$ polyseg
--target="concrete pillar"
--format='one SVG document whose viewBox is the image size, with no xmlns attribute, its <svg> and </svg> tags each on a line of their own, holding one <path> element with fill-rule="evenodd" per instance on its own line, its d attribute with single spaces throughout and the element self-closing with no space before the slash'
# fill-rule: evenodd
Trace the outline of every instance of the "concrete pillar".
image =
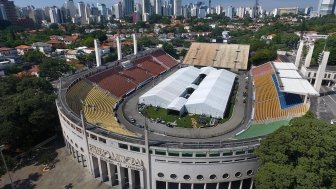
<svg viewBox="0 0 336 189">
<path fill-rule="evenodd" d="M 243 185 L 243 180 L 241 180 L 240 183 L 239 189 L 242 189 Z"/>
<path fill-rule="evenodd" d="M 85 167 L 85 162 L 84 157 L 81 153 L 81 156 L 82 166 Z"/>
<path fill-rule="evenodd" d="M 97 67 L 101 66 L 101 50 L 99 46 L 98 40 L 96 38 L 94 41 L 95 51 L 96 61 L 96 65 Z"/>
<path fill-rule="evenodd" d="M 204 189 L 208 188 L 207 187 L 207 183 L 204 183 Z"/>
<path fill-rule="evenodd" d="M 323 51 L 323 56 L 318 69 L 315 82 L 314 86 L 315 90 L 318 90 L 316 91 L 320 92 L 320 90 L 323 78 L 324 78 L 326 67 L 329 57 L 330 53 L 329 51 Z"/>
<path fill-rule="evenodd" d="M 169 187 L 169 183 L 167 181 L 166 183 L 166 189 L 170 188 Z"/>
<path fill-rule="evenodd" d="M 107 166 L 107 162 L 106 162 L 102 160 L 98 161 L 101 163 L 99 163 L 100 169 L 100 175 L 101 179 L 103 182 L 108 180 L 108 173 Z"/>
<path fill-rule="evenodd" d="M 231 186 L 232 182 L 230 180 L 228 187 L 228 189 L 231 189 Z"/>
<path fill-rule="evenodd" d="M 102 167 L 100 158 L 98 158 L 98 167 L 100 176 L 100 180 L 103 181 L 103 178 Z"/>
<path fill-rule="evenodd" d="M 191 183 L 191 189 L 194 189 L 194 183 Z"/>
<path fill-rule="evenodd" d="M 116 184 L 115 165 L 111 164 L 108 163 L 107 166 L 109 180 L 109 184 L 112 186 Z"/>
<path fill-rule="evenodd" d="M 132 189 L 135 187 L 135 174 L 134 170 L 133 170 L 129 168 L 128 169 L 128 174 L 129 184 L 129 188 Z"/>
<path fill-rule="evenodd" d="M 137 43 L 136 34 L 131 34 L 133 35 L 133 39 L 134 51 L 134 55 L 138 54 L 137 53 Z"/>
<path fill-rule="evenodd" d="M 310 67 L 312 56 L 313 55 L 314 45 L 310 45 L 309 48 L 309 50 L 306 56 L 305 62 L 305 66 L 306 68 Z"/>
<path fill-rule="evenodd" d="M 121 44 L 119 36 L 118 35 L 116 39 L 117 43 L 117 46 L 118 60 L 121 60 L 122 58 Z"/>
<path fill-rule="evenodd" d="M 125 171 L 123 167 L 119 166 L 117 166 L 118 173 L 119 187 L 121 189 L 123 189 L 125 186 Z"/>
<path fill-rule="evenodd" d="M 217 183 L 216 185 L 216 189 L 219 189 L 220 183 Z"/>
<path fill-rule="evenodd" d="M 253 179 L 251 179 L 250 189 L 253 189 Z"/>
<path fill-rule="evenodd" d="M 77 161 L 80 162 L 80 157 L 78 151 L 76 150 Z"/>
<path fill-rule="evenodd" d="M 299 47 L 296 55 L 295 65 L 298 69 L 299 68 L 302 54 L 303 47 L 304 45 L 304 41 L 300 41 Z"/>
<path fill-rule="evenodd" d="M 140 189 L 145 189 L 145 176 L 144 173 L 145 175 L 144 171 L 139 171 L 140 181 Z"/>
<path fill-rule="evenodd" d="M 178 189 L 181 189 L 181 183 L 178 183 Z"/>
<path fill-rule="evenodd" d="M 304 104 L 306 104 L 308 99 L 308 95 L 305 95 L 304 102 Z"/>
</svg>

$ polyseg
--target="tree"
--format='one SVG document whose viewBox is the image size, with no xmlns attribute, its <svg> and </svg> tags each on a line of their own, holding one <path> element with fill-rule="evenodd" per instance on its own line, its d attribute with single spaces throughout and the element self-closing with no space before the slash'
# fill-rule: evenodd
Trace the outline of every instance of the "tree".
<svg viewBox="0 0 336 189">
<path fill-rule="evenodd" d="M 42 52 L 35 50 L 33 51 L 29 51 L 24 54 L 23 57 L 22 57 L 24 61 L 37 63 L 41 63 L 42 61 L 45 57 L 45 56 Z"/>
<path fill-rule="evenodd" d="M 0 98 L 2 99 L 0 102 L 0 144 L 8 144 L 10 147 L 9 151 L 15 152 L 25 150 L 53 135 L 55 131 L 54 129 L 58 124 L 58 118 L 54 100 L 55 100 L 54 90 L 51 84 L 43 78 L 28 77 L 19 78 L 15 77 L 0 78 Z"/>
<path fill-rule="evenodd" d="M 328 188 L 336 188 L 336 151 L 335 153 L 336 145 L 334 141 L 336 134 L 336 129 L 331 125 L 323 121 L 316 119 L 309 113 L 300 118 L 295 118 L 290 121 L 289 126 L 281 128 L 262 141 L 260 146 L 257 150 L 256 153 L 260 159 L 261 165 L 257 173 L 256 180 L 256 188 L 261 189 L 267 189 L 271 188 L 276 189 L 292 189 L 296 188 L 303 189 L 307 188 L 311 189 Z"/>
<path fill-rule="evenodd" d="M 176 50 L 172 44 L 165 42 L 162 47 L 164 50 L 166 52 L 172 56 L 172 57 L 177 58 L 178 58 L 176 51 Z"/>
<path fill-rule="evenodd" d="M 268 61 L 274 60 L 276 57 L 277 56 L 276 51 L 275 51 L 268 49 L 259 49 L 261 50 L 257 50 L 255 54 L 250 58 L 250 62 L 255 65 L 259 65 L 264 63 Z"/>
<path fill-rule="evenodd" d="M 40 65 L 40 73 L 39 71 L 40 77 L 46 78 L 51 81 L 54 80 L 55 80 L 62 76 L 62 75 L 71 71 L 73 71 L 73 68 L 68 64 L 64 60 L 56 58 L 48 58 L 44 60 L 43 61 Z"/>
</svg>

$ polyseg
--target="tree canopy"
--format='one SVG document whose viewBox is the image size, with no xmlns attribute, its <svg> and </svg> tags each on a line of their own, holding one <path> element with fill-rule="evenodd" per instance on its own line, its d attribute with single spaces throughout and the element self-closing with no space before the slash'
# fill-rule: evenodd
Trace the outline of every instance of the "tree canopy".
<svg viewBox="0 0 336 189">
<path fill-rule="evenodd" d="M 53 88 L 49 82 L 42 78 L 28 77 L 19 78 L 15 77 L 6 77 L 0 79 L 0 96 L 2 100 L 0 102 L 0 144 L 8 144 L 13 152 L 18 149 L 25 150 L 45 139 L 53 135 L 54 129 L 58 122 L 57 114 L 54 100 L 55 98 Z"/>
<path fill-rule="evenodd" d="M 51 81 L 54 80 L 58 79 L 59 77 L 68 72 L 73 71 L 73 68 L 68 64 L 67 64 L 65 60 L 56 58 L 46 58 L 48 59 L 44 59 L 42 63 L 40 65 L 40 70 L 39 74 L 41 78 L 42 77 L 46 78 Z"/>
<path fill-rule="evenodd" d="M 261 166 L 257 172 L 256 181 L 256 188 L 261 189 L 267 189 L 271 188 L 276 189 L 307 189 L 336 188 L 336 151 L 335 153 L 336 145 L 335 141 L 336 135 L 336 128 L 333 126 L 323 121 L 315 119 L 314 117 L 309 114 L 299 118 L 295 118 L 290 121 L 289 126 L 281 128 L 262 141 L 260 146 L 255 153 L 260 157 Z"/>
</svg>

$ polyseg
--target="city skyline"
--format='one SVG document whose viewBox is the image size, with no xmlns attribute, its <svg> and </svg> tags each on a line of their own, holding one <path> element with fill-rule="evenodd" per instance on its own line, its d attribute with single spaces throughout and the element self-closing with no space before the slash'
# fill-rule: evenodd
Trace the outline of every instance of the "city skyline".
<svg viewBox="0 0 336 189">
<path fill-rule="evenodd" d="M 281 7 L 291 7 L 293 6 L 303 8 L 312 6 L 316 11 L 318 3 L 316 0 L 281 0 L 283 1 L 276 0 L 260 0 L 259 2 L 262 7 L 268 10 Z M 64 1 L 59 1 L 56 3 L 53 1 L 36 1 L 38 0 L 28 2 L 25 0 L 15 0 L 14 2 L 16 6 L 23 7 L 30 5 L 34 5 L 35 7 L 56 6 L 62 6 L 64 3 Z M 255 1 L 253 0 L 237 0 L 230 2 L 229 1 L 223 2 L 220 0 L 212 0 L 212 7 L 215 7 L 216 5 L 229 6 L 239 7 L 240 6 L 253 6 Z M 103 3 L 107 5 L 107 7 L 109 7 L 118 2 L 120 1 L 116 0 L 82 0 L 84 2 L 90 4 Z M 196 2 L 197 1 L 189 0 L 183 0 L 182 2 L 183 6 L 184 4 Z M 135 0 L 135 3 L 139 3 L 142 1 L 138 0 Z M 81 0 L 74 0 L 75 4 Z M 207 3 L 209 1 L 205 0 L 203 2 Z"/>
</svg>

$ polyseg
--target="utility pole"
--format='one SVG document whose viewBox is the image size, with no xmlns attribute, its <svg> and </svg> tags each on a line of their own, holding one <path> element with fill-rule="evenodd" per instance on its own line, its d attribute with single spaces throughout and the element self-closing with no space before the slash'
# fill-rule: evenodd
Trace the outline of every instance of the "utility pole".
<svg viewBox="0 0 336 189">
<path fill-rule="evenodd" d="M 12 189 L 15 189 L 13 183 L 10 173 L 9 173 L 7 165 L 5 159 L 3 155 L 2 150 L 5 149 L 5 145 L 1 145 L 0 148 L 0 152 L 4 165 L 5 168 L 8 175 L 10 179 Z"/>
</svg>

